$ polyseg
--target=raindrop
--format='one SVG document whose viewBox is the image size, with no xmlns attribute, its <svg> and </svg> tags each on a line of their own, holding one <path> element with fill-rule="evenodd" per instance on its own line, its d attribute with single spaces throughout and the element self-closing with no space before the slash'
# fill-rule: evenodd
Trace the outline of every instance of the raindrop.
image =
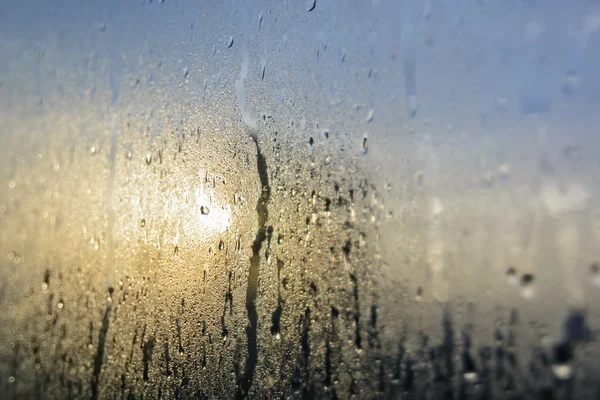
<svg viewBox="0 0 600 400">
<path fill-rule="evenodd" d="M 14 180 L 10 180 L 12 181 L 9 181 L 8 185 L 9 189 L 14 189 L 16 186 L 16 182 Z"/>
<path fill-rule="evenodd" d="M 261 10 L 258 16 L 258 31 L 262 30 L 261 29 L 262 23 L 264 16 L 264 10 Z"/>
<path fill-rule="evenodd" d="M 366 123 L 370 123 L 373 119 L 374 114 L 374 110 L 373 109 L 369 110 L 369 111 L 365 121 Z"/>
<path fill-rule="evenodd" d="M 534 278 L 533 274 L 527 273 L 521 277 L 521 285 L 523 286 L 527 286 L 533 284 Z"/>
<path fill-rule="evenodd" d="M 576 71 L 570 69 L 567 73 L 563 79 L 562 90 L 563 95 L 570 96 L 574 95 L 579 85 L 580 78 Z"/>
<path fill-rule="evenodd" d="M 600 265 L 596 262 L 595 262 L 590 265 L 590 273 L 592 281 L 592 283 L 596 285 L 596 286 L 600 286 Z"/>
<path fill-rule="evenodd" d="M 230 48 L 232 47 L 233 43 L 233 36 L 230 36 L 228 40 L 227 47 Z"/>
<path fill-rule="evenodd" d="M 132 158 L 132 152 L 130 151 L 128 151 L 126 155 L 127 159 L 131 160 Z"/>
<path fill-rule="evenodd" d="M 151 164 L 152 160 L 152 155 L 149 151 L 146 155 L 145 160 L 146 160 L 146 164 L 149 165 Z"/>
<path fill-rule="evenodd" d="M 307 12 L 313 11 L 315 9 L 316 5 L 316 0 L 307 0 L 306 3 L 306 8 Z"/>
<path fill-rule="evenodd" d="M 524 298 L 529 299 L 533 297 L 534 297 L 535 293 L 534 288 L 534 281 L 535 279 L 533 274 L 527 273 L 522 275 L 520 282 L 521 286 L 521 293 Z"/>
<path fill-rule="evenodd" d="M 183 75 L 184 79 L 188 77 L 189 73 L 188 67 L 184 67 L 183 71 Z"/>
<path fill-rule="evenodd" d="M 203 206 L 200 207 L 201 214 L 204 215 L 208 215 L 209 213 L 209 209 L 208 207 L 203 205 Z"/>
<path fill-rule="evenodd" d="M 509 267 L 506 271 L 505 273 L 507 280 L 508 283 L 514 286 L 516 286 L 518 282 L 517 272 L 515 268 L 513 267 Z"/>
<path fill-rule="evenodd" d="M 146 221 L 144 217 L 143 219 L 142 217 L 141 222 L 140 224 L 142 228 L 144 228 L 146 224 Z"/>
<path fill-rule="evenodd" d="M 262 58 L 264 59 L 261 59 L 261 81 L 264 81 L 265 74 L 266 68 L 266 59 Z"/>
<path fill-rule="evenodd" d="M 500 165 L 498 169 L 498 173 L 501 178 L 504 179 L 508 179 L 510 175 L 510 165 L 505 163 L 501 165 Z"/>
<path fill-rule="evenodd" d="M 564 380 L 568 380 L 572 377 L 573 373 L 572 367 L 570 365 L 566 364 L 552 364 L 551 368 L 553 372 L 557 379 Z"/>
<path fill-rule="evenodd" d="M 224 250 L 224 241 L 222 240 L 220 240 L 219 245 L 219 250 L 222 251 Z"/>
<path fill-rule="evenodd" d="M 91 154 L 96 154 L 97 150 L 96 146 L 94 144 L 90 149 Z"/>
<path fill-rule="evenodd" d="M 474 371 L 468 371 L 467 373 L 466 371 L 463 375 L 464 380 L 469 383 L 475 383 L 478 379 L 478 373 Z"/>
<path fill-rule="evenodd" d="M 366 135 L 364 136 L 363 136 L 361 145 L 361 155 L 366 155 L 368 151 L 368 139 Z"/>
<path fill-rule="evenodd" d="M 495 101 L 495 105 L 498 110 L 503 112 L 507 110 L 508 108 L 508 100 L 506 96 L 498 96 Z"/>
<path fill-rule="evenodd" d="M 14 383 L 15 382 L 15 378 L 12 376 L 11 375 L 8 379 L 9 384 L 10 383 Z"/>
<path fill-rule="evenodd" d="M 423 293 L 423 289 L 422 287 L 418 287 L 415 298 L 416 301 L 420 301 L 422 298 Z"/>
</svg>

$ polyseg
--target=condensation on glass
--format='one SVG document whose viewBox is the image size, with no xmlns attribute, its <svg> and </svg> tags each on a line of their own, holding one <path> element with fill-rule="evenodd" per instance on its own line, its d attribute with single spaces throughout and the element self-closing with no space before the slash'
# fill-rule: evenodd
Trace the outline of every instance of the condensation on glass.
<svg viewBox="0 0 600 400">
<path fill-rule="evenodd" d="M 197 398 L 584 399 L 600 397 L 597 333 L 600 301 L 600 115 L 600 3 L 593 1 L 336 1 L 332 0 L 196 2 L 191 0 L 85 1 L 30 1 L 0 4 L 0 388 L 3 398 Z"/>
</svg>

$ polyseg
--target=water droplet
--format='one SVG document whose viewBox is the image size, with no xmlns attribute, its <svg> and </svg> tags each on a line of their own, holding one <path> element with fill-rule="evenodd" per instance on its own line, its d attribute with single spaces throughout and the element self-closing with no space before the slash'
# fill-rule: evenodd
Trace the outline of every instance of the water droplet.
<svg viewBox="0 0 600 400">
<path fill-rule="evenodd" d="M 516 286 L 518 283 L 517 271 L 516 270 L 514 267 L 508 267 L 505 273 L 507 280 L 508 283 L 514 286 Z"/>
<path fill-rule="evenodd" d="M 420 301 L 422 299 L 423 289 L 422 287 L 418 287 L 415 298 L 416 301 Z"/>
<path fill-rule="evenodd" d="M 128 151 L 126 155 L 127 159 L 131 160 L 132 158 L 132 152 L 130 151 Z"/>
<path fill-rule="evenodd" d="M 266 68 L 266 60 L 267 59 L 263 58 L 261 60 L 261 81 L 264 81 L 265 74 Z"/>
<path fill-rule="evenodd" d="M 475 383 L 478 379 L 478 373 L 474 371 L 468 371 L 467 373 L 466 371 L 463 375 L 464 380 L 469 383 Z"/>
<path fill-rule="evenodd" d="M 551 368 L 554 374 L 558 379 L 563 380 L 568 380 L 572 377 L 573 373 L 573 370 L 571 366 L 567 364 L 552 364 Z"/>
<path fill-rule="evenodd" d="M 183 75 L 184 79 L 188 77 L 189 73 L 188 67 L 184 67 L 183 71 Z"/>
<path fill-rule="evenodd" d="M 93 154 L 96 154 L 97 150 L 96 146 L 94 145 L 90 148 L 90 152 Z"/>
<path fill-rule="evenodd" d="M 204 215 L 208 215 L 209 213 L 209 209 L 208 207 L 203 205 L 203 206 L 200 207 L 201 214 Z"/>
<path fill-rule="evenodd" d="M 368 139 L 366 135 L 364 137 L 363 135 L 361 146 L 361 155 L 366 155 L 368 151 Z"/>
<path fill-rule="evenodd" d="M 149 151 L 146 155 L 145 160 L 146 160 L 146 164 L 149 165 L 151 164 L 152 160 L 152 155 Z"/>
<path fill-rule="evenodd" d="M 562 89 L 562 93 L 566 96 L 570 96 L 574 95 L 579 85 L 580 77 L 575 70 L 568 71 L 563 80 Z"/>
<path fill-rule="evenodd" d="M 535 296 L 534 283 L 534 279 L 535 281 L 534 275 L 530 273 L 527 273 L 522 275 L 520 282 L 521 286 L 521 293 L 524 298 L 529 299 L 533 298 Z"/>
<path fill-rule="evenodd" d="M 314 10 L 316 6 L 316 0 L 307 0 L 306 3 L 306 8 L 307 12 L 310 12 Z"/>
<path fill-rule="evenodd" d="M 370 123 L 373 119 L 374 115 L 374 110 L 373 109 L 369 110 L 369 111 L 365 121 L 366 123 Z"/>
<path fill-rule="evenodd" d="M 230 48 L 232 47 L 233 43 L 233 36 L 230 36 L 228 40 L 227 47 Z"/>
<path fill-rule="evenodd" d="M 259 12 L 258 19 L 258 31 L 260 31 L 262 26 L 262 22 L 264 17 L 264 10 L 262 10 Z"/>
<path fill-rule="evenodd" d="M 535 20 L 530 20 L 527 25 L 524 34 L 525 40 L 530 43 L 532 43 L 536 41 L 542 34 L 544 32 L 544 28 L 538 21 L 534 19 Z"/>
<path fill-rule="evenodd" d="M 144 217 L 143 219 L 142 217 L 141 222 L 140 224 L 142 228 L 144 228 L 146 224 L 146 221 Z"/>
<path fill-rule="evenodd" d="M 416 115 L 418 108 L 417 98 L 416 95 L 409 95 L 407 98 L 407 105 L 409 116 L 412 118 Z"/>
<path fill-rule="evenodd" d="M 15 382 L 15 378 L 12 376 L 11 375 L 8 379 L 9 384 L 10 383 L 14 383 Z"/>
<path fill-rule="evenodd" d="M 510 175 L 510 165 L 505 163 L 501 165 L 500 165 L 498 169 L 498 173 L 501 178 L 504 179 L 508 179 Z"/>
<path fill-rule="evenodd" d="M 58 306 L 59 309 L 62 309 L 64 307 L 64 303 L 63 302 L 59 302 L 57 306 Z"/>
<path fill-rule="evenodd" d="M 224 241 L 222 240 L 220 240 L 219 245 L 219 250 L 222 251 L 224 250 Z"/>
<path fill-rule="evenodd" d="M 596 262 L 595 262 L 590 265 L 590 272 L 592 283 L 597 286 L 600 286 L 600 265 Z"/>
<path fill-rule="evenodd" d="M 14 189 L 16 186 L 16 182 L 14 180 L 10 180 L 12 181 L 9 181 L 8 185 L 9 189 Z"/>
<path fill-rule="evenodd" d="M 495 105 L 498 110 L 503 112 L 507 110 L 508 108 L 508 100 L 506 96 L 498 96 L 495 101 Z"/>
</svg>

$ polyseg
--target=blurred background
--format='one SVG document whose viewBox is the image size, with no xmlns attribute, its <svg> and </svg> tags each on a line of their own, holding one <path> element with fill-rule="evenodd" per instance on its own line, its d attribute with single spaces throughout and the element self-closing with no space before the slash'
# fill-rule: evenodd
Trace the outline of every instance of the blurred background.
<svg viewBox="0 0 600 400">
<path fill-rule="evenodd" d="M 201 1 L 184 0 L 84 1 L 2 0 L 0 10 L 0 397 L 9 399 L 312 398 L 337 399 L 600 399 L 597 333 L 600 326 L 600 127 L 600 2 L 593 0 L 402 0 Z"/>
</svg>

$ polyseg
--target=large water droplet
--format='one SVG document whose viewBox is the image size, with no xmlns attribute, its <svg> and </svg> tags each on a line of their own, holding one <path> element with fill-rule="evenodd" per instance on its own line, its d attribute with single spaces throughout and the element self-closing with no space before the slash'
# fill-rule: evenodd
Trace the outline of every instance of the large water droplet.
<svg viewBox="0 0 600 400">
<path fill-rule="evenodd" d="M 533 298 L 535 296 L 534 281 L 535 279 L 533 274 L 529 273 L 524 273 L 526 274 L 523 274 L 520 281 L 521 289 L 521 293 L 524 298 L 529 299 Z"/>
<path fill-rule="evenodd" d="M 567 364 L 552 364 L 551 368 L 553 372 L 556 377 L 557 378 L 561 380 L 567 380 L 571 378 L 573 374 L 573 370 L 571 366 Z"/>
<path fill-rule="evenodd" d="M 478 379 L 478 373 L 474 371 L 466 371 L 468 372 L 464 372 L 463 377 L 466 382 L 471 383 L 475 383 Z"/>
</svg>

